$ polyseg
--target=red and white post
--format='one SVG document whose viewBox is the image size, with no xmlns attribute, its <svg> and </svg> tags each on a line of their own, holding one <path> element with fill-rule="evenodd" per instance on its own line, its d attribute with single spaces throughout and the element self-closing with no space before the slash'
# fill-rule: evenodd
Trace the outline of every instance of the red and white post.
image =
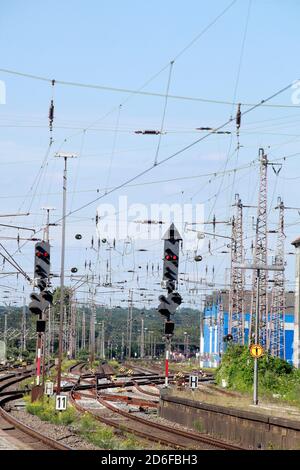
<svg viewBox="0 0 300 470">
<path fill-rule="evenodd" d="M 165 387 L 168 387 L 168 383 L 169 367 L 170 348 L 170 339 L 166 338 L 165 353 L 166 351 L 165 362 Z"/>
<path fill-rule="evenodd" d="M 40 385 L 41 367 L 41 353 L 42 347 L 41 349 L 42 344 L 41 337 L 41 333 L 38 334 L 37 348 L 36 367 L 36 385 Z"/>
</svg>

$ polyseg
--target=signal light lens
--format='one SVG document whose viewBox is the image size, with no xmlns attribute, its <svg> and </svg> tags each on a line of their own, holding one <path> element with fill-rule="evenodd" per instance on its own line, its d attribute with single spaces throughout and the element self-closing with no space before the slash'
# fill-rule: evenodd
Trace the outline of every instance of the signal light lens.
<svg viewBox="0 0 300 470">
<path fill-rule="evenodd" d="M 173 255 L 172 259 L 175 260 L 177 260 L 177 256 L 175 255 Z"/>
<path fill-rule="evenodd" d="M 47 252 L 36 251 L 36 256 L 40 258 L 41 257 L 47 258 L 49 257 L 49 253 Z"/>
<path fill-rule="evenodd" d="M 171 258 L 171 256 L 170 255 L 166 255 L 165 258 L 166 260 L 170 260 Z"/>
</svg>

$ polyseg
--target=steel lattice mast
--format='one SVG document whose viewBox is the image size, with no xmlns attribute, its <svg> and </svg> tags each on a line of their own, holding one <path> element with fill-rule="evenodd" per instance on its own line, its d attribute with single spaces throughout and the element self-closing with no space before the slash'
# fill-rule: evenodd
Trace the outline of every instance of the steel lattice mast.
<svg viewBox="0 0 300 470">
<path fill-rule="evenodd" d="M 224 315 L 222 299 L 222 295 L 220 293 L 217 300 L 218 311 L 217 316 L 217 337 L 218 341 L 217 350 L 219 357 L 220 359 L 223 353 L 223 346 L 224 326 Z"/>
<path fill-rule="evenodd" d="M 269 347 L 271 355 L 284 358 L 285 354 L 284 328 L 285 318 L 285 280 L 284 271 L 274 271 L 274 282 L 272 292 L 272 297 L 271 314 L 269 330 Z M 285 262 L 284 257 L 284 245 L 285 241 L 284 226 L 284 211 L 285 207 L 283 202 L 278 197 L 278 206 L 275 208 L 279 210 L 279 218 L 277 235 L 276 252 L 274 261 L 276 265 L 283 267 Z"/>
<path fill-rule="evenodd" d="M 235 201 L 236 213 L 232 220 L 232 230 L 231 253 L 231 277 L 230 292 L 229 315 L 229 332 L 233 337 L 233 341 L 237 343 L 244 344 L 244 274 L 242 269 L 238 267 L 243 264 L 243 206 L 240 198 L 237 193 L 235 196 Z"/>
<path fill-rule="evenodd" d="M 262 148 L 259 149 L 260 171 L 260 176 L 256 228 L 256 234 L 254 252 L 254 264 L 264 266 L 267 264 L 267 175 L 268 159 Z M 259 339 L 260 343 L 263 347 L 267 347 L 267 321 L 268 317 L 267 298 L 267 284 L 268 274 L 266 270 L 262 269 L 260 274 L 259 293 L 259 320 L 260 324 L 259 333 Z M 257 281 L 255 271 L 253 271 L 253 283 L 251 305 L 251 315 L 249 341 L 251 342 L 255 331 L 256 301 L 256 287 Z"/>
</svg>

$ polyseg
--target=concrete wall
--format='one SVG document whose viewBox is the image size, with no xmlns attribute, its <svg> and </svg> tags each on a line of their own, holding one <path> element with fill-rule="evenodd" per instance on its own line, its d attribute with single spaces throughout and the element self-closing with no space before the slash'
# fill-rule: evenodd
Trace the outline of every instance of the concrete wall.
<svg viewBox="0 0 300 470">
<path fill-rule="evenodd" d="M 159 415 L 169 420 L 183 425 L 187 427 L 223 440 L 239 444 L 246 448 L 253 449 L 300 449 L 300 422 L 273 417 L 270 417 L 254 412 L 241 411 L 226 407 L 202 403 L 192 400 L 172 396 L 168 395 L 168 391 L 162 390 L 159 408 Z"/>
</svg>

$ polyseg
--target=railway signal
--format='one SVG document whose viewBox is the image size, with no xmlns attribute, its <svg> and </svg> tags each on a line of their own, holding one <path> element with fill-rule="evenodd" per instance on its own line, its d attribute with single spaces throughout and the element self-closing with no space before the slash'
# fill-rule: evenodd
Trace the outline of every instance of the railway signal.
<svg viewBox="0 0 300 470">
<path fill-rule="evenodd" d="M 158 312 L 162 315 L 166 317 L 168 322 L 170 319 L 170 315 L 175 313 L 176 310 L 178 306 L 182 303 L 182 299 L 179 293 L 175 292 L 170 292 L 166 298 L 163 294 L 159 298 L 160 302 L 161 302 L 158 308 Z"/>
<path fill-rule="evenodd" d="M 179 251 L 179 243 L 182 239 L 173 222 L 163 238 L 164 242 L 164 252 L 163 275 L 163 281 L 166 281 L 168 290 L 168 287 L 174 287 L 170 290 L 174 290 L 175 284 L 178 280 Z"/>
<path fill-rule="evenodd" d="M 170 320 L 170 316 L 175 313 L 176 309 L 181 304 L 182 299 L 179 293 L 175 291 L 178 280 L 179 254 L 179 244 L 182 239 L 173 222 L 163 237 L 164 243 L 163 270 L 163 276 L 162 285 L 167 288 L 168 296 L 161 295 L 159 298 L 160 303 L 157 310 L 161 315 L 166 316 L 164 338 L 165 336 L 165 350 L 166 354 L 165 359 L 165 386 L 168 387 L 169 355 L 170 357 L 170 344 L 174 331 L 175 324 Z"/>
<path fill-rule="evenodd" d="M 170 335 L 170 336 L 173 335 L 174 329 L 175 324 L 174 323 L 173 321 L 166 321 L 165 324 L 165 336 Z"/>
<path fill-rule="evenodd" d="M 42 291 L 40 295 L 41 295 L 42 300 L 47 304 L 46 307 L 50 305 L 48 304 L 52 305 L 53 301 L 53 294 L 49 290 L 45 290 L 43 291 Z"/>
<path fill-rule="evenodd" d="M 43 308 L 43 302 L 41 296 L 41 294 L 38 294 L 34 292 L 31 294 L 30 295 L 31 301 L 29 304 L 29 311 L 35 315 L 39 315 L 40 317 L 42 316 Z"/>
<path fill-rule="evenodd" d="M 50 270 L 50 246 L 49 242 L 42 241 L 35 244 L 35 256 L 34 273 L 34 277 L 37 281 L 37 285 L 40 290 L 43 291 L 47 285 L 47 279 L 49 278 Z"/>
<path fill-rule="evenodd" d="M 49 228 L 49 219 L 48 222 L 46 232 L 46 241 L 39 241 L 35 244 L 34 263 L 34 277 L 36 284 L 40 291 L 40 293 L 33 292 L 30 296 L 31 300 L 29 307 L 29 311 L 38 317 L 36 322 L 37 342 L 36 371 L 36 383 L 37 387 L 40 387 L 40 381 L 42 364 L 44 363 L 44 359 L 42 356 L 44 353 L 43 342 L 46 329 L 46 322 L 42 315 L 47 308 L 53 301 L 53 294 L 46 288 L 49 284 L 50 266 L 50 244 L 48 240 L 49 236 L 48 230 Z"/>
</svg>

